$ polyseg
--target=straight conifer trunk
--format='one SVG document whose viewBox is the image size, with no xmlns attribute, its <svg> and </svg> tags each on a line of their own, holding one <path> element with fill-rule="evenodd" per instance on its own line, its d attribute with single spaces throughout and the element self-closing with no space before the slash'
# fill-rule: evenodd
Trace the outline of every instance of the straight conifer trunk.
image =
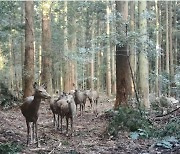
<svg viewBox="0 0 180 154">
<path fill-rule="evenodd" d="M 119 106 L 124 105 L 128 105 L 128 99 L 131 94 L 132 87 L 131 86 L 131 80 L 129 63 L 128 58 L 128 52 L 127 43 L 126 43 L 122 46 L 121 47 L 118 43 L 116 46 L 116 80 L 117 88 L 116 101 L 113 108 L 118 109 Z M 122 14 L 123 19 L 126 23 L 127 20 L 128 14 L 128 2 L 126 1 L 116 1 L 116 10 Z M 126 28 L 125 26 L 123 30 L 120 30 L 124 32 L 124 37 L 126 37 Z M 117 24 L 116 26 L 118 26 Z M 119 31 L 118 32 L 119 34 Z"/>
<path fill-rule="evenodd" d="M 34 10 L 33 1 L 26 1 L 25 4 L 25 52 L 24 69 L 24 98 L 29 96 L 32 95 L 33 91 L 34 75 L 34 34 L 33 17 L 33 12 Z"/>
<path fill-rule="evenodd" d="M 52 94 L 52 73 L 51 75 L 52 67 L 51 50 L 51 37 L 50 20 L 50 10 L 51 4 L 48 0 L 47 2 L 43 2 L 43 6 L 42 23 L 42 78 L 41 82 L 46 84 L 47 86 L 47 92 L 50 94 Z"/>
<path fill-rule="evenodd" d="M 147 9 L 147 2 L 145 1 L 139 1 L 139 17 L 140 15 L 139 22 L 139 27 L 141 34 L 141 39 L 142 45 L 140 49 L 139 58 L 139 82 L 140 94 L 142 98 L 142 101 L 141 106 L 146 108 L 147 110 L 150 106 L 149 99 L 149 64 L 147 54 L 147 20 L 144 14 L 146 13 Z"/>
</svg>

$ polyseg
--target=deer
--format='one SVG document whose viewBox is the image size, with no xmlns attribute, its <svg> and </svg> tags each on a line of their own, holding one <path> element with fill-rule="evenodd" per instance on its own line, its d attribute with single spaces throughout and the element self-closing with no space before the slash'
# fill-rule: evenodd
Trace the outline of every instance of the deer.
<svg viewBox="0 0 180 154">
<path fill-rule="evenodd" d="M 74 96 L 70 94 L 68 95 L 67 95 L 63 97 L 59 100 L 57 102 L 57 106 L 58 116 L 62 117 L 61 118 L 61 133 L 62 131 L 62 121 L 65 116 L 66 120 L 66 134 L 68 137 L 68 130 L 69 120 L 70 118 L 71 128 L 71 136 L 73 132 L 73 120 L 76 114 L 76 107 L 75 102 L 73 97 Z M 59 124 L 59 120 L 58 118 L 58 122 Z"/>
<path fill-rule="evenodd" d="M 87 95 L 84 91 L 76 90 L 75 89 L 74 95 L 73 93 L 74 97 L 74 100 L 76 105 L 76 109 L 77 111 L 77 106 L 79 103 L 80 107 L 80 116 L 82 116 L 84 109 L 85 111 L 85 107 L 87 96 Z"/>
<path fill-rule="evenodd" d="M 90 101 L 91 109 L 93 109 L 97 117 L 98 112 L 97 114 L 97 106 L 99 97 L 99 93 L 97 91 L 93 90 L 86 90 L 86 94 L 89 101 Z M 95 111 L 94 108 L 94 104 L 96 104 Z"/>
<path fill-rule="evenodd" d="M 40 146 L 38 139 L 38 135 L 37 128 L 38 130 L 37 123 L 38 118 L 39 114 L 38 113 L 41 101 L 41 99 L 50 99 L 51 97 L 47 92 L 45 87 L 44 85 L 40 86 L 38 86 L 36 82 L 35 82 L 33 86 L 35 91 L 33 95 L 25 98 L 23 103 L 20 107 L 22 113 L 25 118 L 27 127 L 27 146 L 29 146 L 29 137 L 31 142 L 33 141 L 35 142 L 34 134 L 36 135 L 35 138 L 36 136 L 37 147 L 41 147 Z M 32 123 L 32 128 L 30 131 L 30 123 Z M 31 137 L 30 139 L 29 133 L 31 133 Z"/>
</svg>

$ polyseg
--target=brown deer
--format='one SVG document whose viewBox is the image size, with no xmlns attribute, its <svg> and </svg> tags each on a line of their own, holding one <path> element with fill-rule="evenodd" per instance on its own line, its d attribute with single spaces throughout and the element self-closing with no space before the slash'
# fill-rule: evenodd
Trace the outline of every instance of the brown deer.
<svg viewBox="0 0 180 154">
<path fill-rule="evenodd" d="M 29 137 L 30 130 L 31 132 L 31 143 L 33 139 L 35 142 L 34 133 L 36 136 L 37 147 L 41 146 L 39 144 L 38 137 L 37 128 L 38 112 L 41 100 L 42 99 L 46 99 L 51 98 L 49 94 L 46 91 L 44 85 L 42 86 L 38 86 L 36 82 L 35 82 L 33 86 L 35 90 L 34 95 L 32 96 L 26 97 L 23 104 L 20 106 L 21 110 L 22 113 L 26 120 L 27 130 L 27 147 L 29 144 Z M 31 131 L 30 128 L 30 122 L 32 122 L 32 129 Z"/>
</svg>

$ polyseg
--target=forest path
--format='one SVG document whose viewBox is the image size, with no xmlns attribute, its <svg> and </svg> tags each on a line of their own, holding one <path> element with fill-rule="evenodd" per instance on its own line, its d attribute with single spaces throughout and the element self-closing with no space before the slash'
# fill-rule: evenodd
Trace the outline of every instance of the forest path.
<svg viewBox="0 0 180 154">
<path fill-rule="evenodd" d="M 40 106 L 38 124 L 38 132 L 41 148 L 36 148 L 35 144 L 33 144 L 28 147 L 24 146 L 22 153 L 30 154 L 35 153 L 112 153 L 106 149 L 110 148 L 107 143 L 102 140 L 101 135 L 105 130 L 107 123 L 106 119 L 101 116 L 105 110 L 110 110 L 113 106 L 113 102 L 103 96 L 101 98 L 97 108 L 98 112 L 98 116 L 96 117 L 92 110 L 89 107 L 89 103 L 88 101 L 86 107 L 83 117 L 76 116 L 74 120 L 74 133 L 72 137 L 66 136 L 65 131 L 65 118 L 63 121 L 63 133 L 60 133 L 60 131 L 55 129 L 53 125 L 53 116 L 48 103 L 42 102 Z M 13 141 L 17 142 L 19 144 L 26 145 L 26 132 L 27 134 L 25 119 L 20 111 L 19 107 L 18 107 L 5 111 L 0 111 L 0 121 L 1 125 L 0 134 L 0 142 Z"/>
<path fill-rule="evenodd" d="M 76 116 L 74 120 L 74 135 L 71 137 L 67 137 L 65 133 L 65 118 L 63 121 L 63 133 L 61 133 L 53 127 L 53 116 L 48 103 L 42 102 L 40 106 L 40 110 L 38 122 L 38 131 L 41 148 L 36 148 L 36 144 L 31 144 L 28 148 L 26 145 L 26 136 L 27 130 L 25 120 L 18 106 L 14 108 L 6 111 L 0 111 L 0 143 L 15 142 L 18 144 L 23 146 L 23 151 L 19 154 L 141 154 L 146 154 L 144 153 L 153 154 L 167 154 L 176 154 L 180 153 L 180 149 L 168 150 L 170 149 L 162 149 L 154 148 L 155 140 L 151 139 L 144 139 L 132 140 L 129 136 L 129 132 L 123 131 L 119 131 L 117 139 L 110 138 L 106 138 L 102 137 L 104 132 L 106 129 L 108 122 L 104 113 L 106 111 L 113 108 L 114 101 L 109 99 L 105 96 L 101 96 L 100 101 L 98 105 L 98 116 L 96 117 L 93 112 L 88 108 L 89 104 L 87 101 L 86 110 L 82 117 Z"/>
</svg>

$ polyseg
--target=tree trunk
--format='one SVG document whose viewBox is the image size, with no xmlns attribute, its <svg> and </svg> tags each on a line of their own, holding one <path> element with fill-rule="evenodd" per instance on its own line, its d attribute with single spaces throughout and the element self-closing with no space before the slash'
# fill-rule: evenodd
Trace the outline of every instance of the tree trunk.
<svg viewBox="0 0 180 154">
<path fill-rule="evenodd" d="M 174 84 L 174 61 L 173 46 L 173 39 L 172 34 L 173 36 L 172 27 L 172 1 L 170 1 L 169 4 L 169 55 L 170 69 L 170 81 L 171 89 L 173 88 Z M 171 91 L 171 95 L 174 95 L 172 89 Z"/>
<path fill-rule="evenodd" d="M 66 1 L 64 1 L 64 20 L 65 24 L 64 33 L 64 55 L 68 55 L 69 50 L 68 43 L 68 26 L 67 28 L 68 24 L 68 20 L 67 16 L 68 10 L 68 2 Z M 64 66 L 65 64 L 63 71 L 64 69 L 64 75 L 63 79 L 64 89 L 65 92 L 68 92 L 70 88 L 70 61 L 67 56 L 66 58 L 65 56 L 65 62 Z"/>
<path fill-rule="evenodd" d="M 26 1 L 25 4 L 25 52 L 24 69 L 24 84 L 25 82 L 24 89 L 24 98 L 28 96 L 32 95 L 33 91 L 34 73 L 34 33 L 33 18 L 33 14 L 34 10 L 33 1 Z"/>
<path fill-rule="evenodd" d="M 139 82 L 140 94 L 142 97 L 142 101 L 141 106 L 146 108 L 146 109 L 150 108 L 149 95 L 149 67 L 147 53 L 147 20 L 145 16 L 143 15 L 146 13 L 146 9 L 147 3 L 146 1 L 139 1 L 139 13 L 140 17 L 139 22 L 139 27 L 141 34 L 141 50 L 139 54 Z"/>
<path fill-rule="evenodd" d="M 109 3 L 107 3 L 106 13 L 107 17 L 106 25 L 107 25 L 106 29 L 107 37 L 108 38 L 107 41 L 107 52 L 106 59 L 107 57 L 106 61 L 107 65 L 106 78 L 106 86 L 107 96 L 110 96 L 111 94 L 111 59 L 110 44 L 110 39 L 109 41 L 110 33 L 110 15 L 111 11 L 109 7 Z"/>
<path fill-rule="evenodd" d="M 136 69 L 136 50 L 134 46 L 135 46 L 135 39 L 132 39 L 131 43 L 130 44 L 130 54 L 129 52 L 130 56 L 130 66 L 132 71 L 131 74 L 132 72 L 131 77 L 132 91 L 132 95 L 136 94 L 135 93 L 134 89 L 135 89 L 133 82 L 133 80 L 136 80 L 135 79 Z M 134 32 L 135 30 L 135 15 L 134 17 L 135 9 L 135 3 L 136 2 L 132 1 L 130 3 L 130 26 L 131 32 Z M 136 82 L 134 81 L 134 83 Z"/>
<path fill-rule="evenodd" d="M 158 80 L 159 76 L 159 58 L 160 52 L 159 37 L 159 5 L 157 0 L 155 1 L 156 15 L 156 54 L 155 69 L 155 73 L 156 77 L 155 84 L 155 92 L 158 97 L 159 95 L 159 78 Z"/>
<path fill-rule="evenodd" d="M 51 35 L 50 22 L 50 18 L 51 2 L 47 1 L 48 2 L 43 2 L 42 7 L 43 8 L 42 13 L 42 78 L 41 82 L 46 84 L 47 86 L 47 92 L 50 94 L 52 94 L 52 73 L 51 75 L 52 69 L 52 60 L 51 55 L 52 57 L 51 48 Z"/>
<path fill-rule="evenodd" d="M 94 63 L 95 57 L 94 59 L 95 55 L 95 50 L 94 52 L 95 48 L 94 50 L 95 46 L 94 42 L 95 43 L 93 40 L 95 37 L 95 20 L 93 15 L 92 28 L 92 29 L 91 33 L 92 31 L 91 36 L 91 51 L 90 55 L 91 53 L 90 66 L 90 87 L 93 91 L 94 89 Z"/>
<path fill-rule="evenodd" d="M 168 80 L 169 78 L 169 72 L 170 74 L 169 65 L 169 3 L 170 2 L 166 1 L 166 72 L 168 76 Z M 169 97 L 170 93 L 170 85 L 168 82 L 167 89 L 167 94 Z"/>
<path fill-rule="evenodd" d="M 22 79 L 21 86 L 23 91 L 25 89 L 24 84 L 24 62 L 25 56 L 24 58 L 25 52 L 24 54 L 25 48 L 25 42 L 24 44 L 25 40 L 24 35 L 22 32 L 21 39 L 21 59 L 22 73 Z M 24 22 L 25 14 L 25 2 L 22 2 L 21 7 L 21 12 L 22 10 L 21 15 L 21 24 L 25 23 Z"/>
<path fill-rule="evenodd" d="M 114 105 L 114 108 L 117 109 L 121 105 L 128 105 L 128 98 L 130 94 L 131 96 L 131 90 L 132 90 L 130 77 L 130 69 L 128 59 L 128 55 L 127 42 L 125 42 L 123 46 L 120 46 L 118 43 L 116 46 L 116 80 L 117 88 L 116 101 Z M 125 22 L 127 22 L 128 12 L 128 2 L 126 1 L 116 1 L 116 10 L 122 14 L 122 17 Z M 124 31 L 124 38 L 126 37 L 127 33 L 126 25 L 123 30 L 121 28 L 121 31 Z M 116 31 L 119 33 L 120 33 L 120 31 Z M 117 24 L 116 28 L 118 26 Z"/>
</svg>

